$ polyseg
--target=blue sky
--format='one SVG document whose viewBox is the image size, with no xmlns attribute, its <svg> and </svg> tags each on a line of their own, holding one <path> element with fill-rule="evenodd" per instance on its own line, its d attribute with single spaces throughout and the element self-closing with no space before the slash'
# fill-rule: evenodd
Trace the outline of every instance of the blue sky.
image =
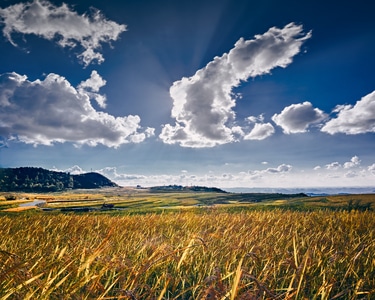
<svg viewBox="0 0 375 300">
<path fill-rule="evenodd" d="M 321 187 L 374 186 L 375 172 L 375 76 L 375 20 L 372 15 L 374 5 L 369 1 L 231 1 L 227 0 L 157 1 L 14 1 L 0 0 L 0 167 L 33 166 L 73 172 L 98 171 L 124 186 L 139 184 L 145 186 L 164 184 L 203 185 L 222 187 Z"/>
</svg>

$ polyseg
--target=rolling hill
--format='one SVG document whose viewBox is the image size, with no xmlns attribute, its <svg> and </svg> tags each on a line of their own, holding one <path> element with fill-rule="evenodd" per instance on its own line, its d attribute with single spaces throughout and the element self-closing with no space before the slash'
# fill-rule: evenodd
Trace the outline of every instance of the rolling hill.
<svg viewBox="0 0 375 300">
<path fill-rule="evenodd" d="M 70 189 L 91 189 L 107 187 L 115 187 L 118 185 L 102 175 L 94 172 L 76 175 L 68 174 L 70 173 L 52 171 L 41 168 L 29 167 L 21 167 L 19 168 L 0 168 L 0 191 L 5 192 L 14 192 L 18 191 L 27 192 L 53 192 L 62 191 Z"/>
</svg>

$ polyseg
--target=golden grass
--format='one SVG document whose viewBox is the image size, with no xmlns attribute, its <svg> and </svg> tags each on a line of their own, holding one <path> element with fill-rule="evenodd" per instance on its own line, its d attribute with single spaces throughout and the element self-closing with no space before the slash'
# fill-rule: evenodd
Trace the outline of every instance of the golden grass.
<svg viewBox="0 0 375 300">
<path fill-rule="evenodd" d="M 24 203 L 31 202 L 33 201 L 23 199 L 21 200 L 8 200 L 1 203 L 3 205 L 18 205 Z"/>
<path fill-rule="evenodd" d="M 152 193 L 147 190 L 124 188 L 117 188 L 113 189 L 106 189 L 96 190 L 91 192 L 87 190 L 78 190 L 65 192 L 45 194 L 27 193 L 13 193 L 20 202 L 4 201 L 0 201 L 0 209 L 8 208 L 16 205 L 20 203 L 35 200 L 46 200 L 46 207 L 54 208 L 73 207 L 101 207 L 103 203 L 109 204 L 113 204 L 118 208 L 125 208 L 131 210 L 136 210 L 151 211 L 155 209 L 165 209 L 168 207 L 178 209 L 181 207 L 193 207 L 196 205 L 213 205 L 227 208 L 232 207 L 237 209 L 242 207 L 271 209 L 270 208 L 288 208 L 307 210 L 322 209 L 345 210 L 357 209 L 358 210 L 365 210 L 369 208 L 375 209 L 375 194 L 342 195 L 330 196 L 303 197 L 299 198 L 283 199 L 281 194 L 279 199 L 263 199 L 259 202 L 255 202 L 249 201 L 246 194 L 240 194 L 244 197 L 238 197 L 238 194 L 179 192 L 157 193 Z M 0 199 L 4 198 L 5 193 L 0 193 Z"/>
<path fill-rule="evenodd" d="M 0 216 L 0 299 L 375 299 L 375 212 L 329 212 L 325 211 L 297 212 L 279 210 L 227 213 L 217 209 L 208 209 L 195 213 L 189 210 L 177 213 L 136 215 L 130 216 L 55 214 L 21 214 Z"/>
<path fill-rule="evenodd" d="M 18 206 L 20 207 L 13 207 L 2 210 L 4 212 L 20 212 L 28 210 L 36 209 L 39 207 L 35 206 L 26 206 L 22 207 Z"/>
</svg>

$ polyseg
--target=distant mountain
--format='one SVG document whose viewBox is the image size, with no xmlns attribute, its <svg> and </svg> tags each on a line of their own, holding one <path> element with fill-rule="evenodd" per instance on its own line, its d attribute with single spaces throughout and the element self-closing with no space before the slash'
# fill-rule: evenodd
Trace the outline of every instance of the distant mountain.
<svg viewBox="0 0 375 300">
<path fill-rule="evenodd" d="M 150 188 L 151 193 L 152 192 L 185 192 L 211 192 L 222 193 L 226 193 L 226 192 L 218 188 L 213 187 L 197 186 L 189 186 L 173 185 L 169 185 L 167 186 L 155 186 Z"/>
<path fill-rule="evenodd" d="M 77 175 L 72 175 L 68 173 L 52 171 L 41 168 L 29 167 L 22 167 L 20 168 L 0 168 L 0 191 L 7 192 L 15 191 L 32 192 L 52 192 L 63 191 L 69 189 L 92 189 L 106 187 L 116 187 L 117 185 L 104 176 L 94 172 Z"/>
<path fill-rule="evenodd" d="M 296 188 L 227 188 L 226 191 L 233 193 L 277 193 L 290 194 L 303 193 L 309 196 L 323 196 L 332 195 L 363 194 L 370 194 L 375 193 L 375 187 L 374 186 L 370 187 L 322 187 L 308 188 L 304 187 Z"/>
</svg>

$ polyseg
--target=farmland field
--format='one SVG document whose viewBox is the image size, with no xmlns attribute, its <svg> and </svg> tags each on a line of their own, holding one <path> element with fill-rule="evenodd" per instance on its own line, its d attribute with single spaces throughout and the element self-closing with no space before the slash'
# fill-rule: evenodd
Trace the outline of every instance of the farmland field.
<svg viewBox="0 0 375 300">
<path fill-rule="evenodd" d="M 57 211 L 45 212 L 35 209 L 18 212 L 1 212 L 0 217 L 0 299 L 375 299 L 375 214 L 370 208 L 374 196 L 363 195 L 315 197 L 304 199 L 274 199 L 257 203 L 246 203 L 237 198 L 229 204 L 198 207 L 193 205 L 209 200 L 209 195 L 199 194 L 165 194 L 151 195 L 141 194 L 128 197 L 133 210 L 107 211 L 98 211 L 91 213 L 62 213 Z M 125 195 L 101 194 L 82 194 L 75 195 L 74 202 L 113 202 L 126 207 Z M 44 196 L 52 199 L 48 205 L 60 206 L 74 196 L 60 195 Z M 42 195 L 18 195 L 18 198 L 31 200 Z M 176 209 L 161 209 L 172 206 Z"/>
</svg>

